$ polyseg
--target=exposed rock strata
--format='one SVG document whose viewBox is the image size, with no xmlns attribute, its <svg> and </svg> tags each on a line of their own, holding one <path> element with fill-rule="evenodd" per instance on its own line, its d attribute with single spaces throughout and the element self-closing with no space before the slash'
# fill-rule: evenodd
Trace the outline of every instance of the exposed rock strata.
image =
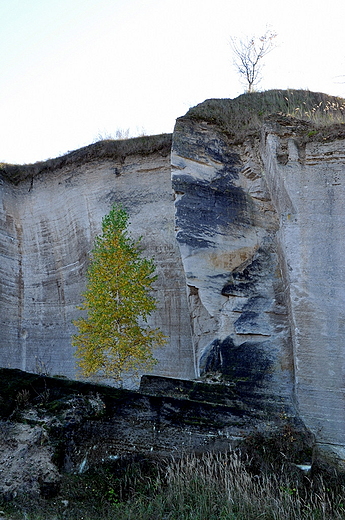
<svg viewBox="0 0 345 520">
<path fill-rule="evenodd" d="M 51 496 L 59 492 L 60 481 L 66 473 L 80 474 L 88 470 L 131 455 L 180 456 L 187 453 L 214 450 L 226 450 L 239 444 L 247 435 L 259 432 L 267 438 L 277 435 L 288 427 L 311 443 L 303 427 L 296 417 L 288 417 L 289 410 L 285 408 L 286 414 L 279 413 L 275 407 L 249 392 L 240 383 L 231 385 L 213 384 L 152 376 L 144 376 L 139 392 L 24 373 L 18 370 L 0 369 L 0 394 L 3 404 L 0 410 L 0 497 L 13 498 L 18 494 Z M 302 444 L 294 453 L 292 462 L 302 462 L 307 445 Z"/>
<path fill-rule="evenodd" d="M 101 219 L 115 200 L 129 208 L 134 236 L 143 235 L 148 256 L 155 256 L 159 277 L 156 288 L 159 305 L 151 321 L 170 337 L 169 345 L 157 354 L 159 361 L 155 374 L 184 378 L 204 377 L 232 382 L 273 408 L 293 411 L 295 404 L 303 420 L 321 443 L 345 446 L 344 433 L 345 415 L 343 378 L 345 293 L 343 289 L 345 245 L 343 228 L 345 152 L 344 125 L 322 129 L 317 136 L 308 124 L 285 116 L 270 117 L 263 125 L 261 136 L 257 128 L 235 140 L 232 132 L 216 124 L 217 100 L 212 101 L 212 124 L 195 115 L 178 119 L 173 137 L 172 174 L 176 214 L 171 190 L 169 157 L 166 146 L 149 152 L 93 156 L 90 161 L 70 161 L 25 175 L 14 172 L 15 187 L 9 180 L 11 169 L 4 171 L 0 191 L 0 330 L 0 365 L 33 370 L 38 368 L 73 376 L 76 371 L 69 340 L 74 330 L 72 324 L 84 285 L 87 260 L 94 236 L 99 232 Z"/>
<path fill-rule="evenodd" d="M 216 126 L 205 122 L 197 122 L 182 118 L 175 126 L 172 156 L 172 180 L 175 194 L 177 237 L 181 252 L 189 295 L 194 351 L 198 371 L 202 374 L 218 374 L 232 381 L 240 380 L 254 391 L 263 394 L 265 398 L 292 401 L 293 372 L 292 353 L 287 311 L 283 298 L 283 284 L 277 252 L 277 232 L 279 228 L 279 217 L 271 201 L 264 179 L 261 174 L 261 162 L 255 141 L 249 141 L 239 145 L 232 144 Z"/>
<path fill-rule="evenodd" d="M 316 133 L 308 124 L 286 117 L 272 117 L 264 127 L 261 138 L 253 136 L 236 145 L 215 124 L 185 117 L 177 121 L 174 134 L 172 158 L 172 176 L 176 199 L 177 239 L 179 243 L 187 281 L 196 364 L 201 373 L 214 373 L 233 380 L 241 378 L 251 384 L 253 390 L 296 402 L 302 418 L 319 441 L 336 445 L 345 445 L 343 429 L 345 415 L 343 379 L 344 367 L 344 293 L 342 282 L 344 275 L 344 200 L 345 142 L 342 127 L 323 128 L 315 140 L 308 138 Z"/>
<path fill-rule="evenodd" d="M 305 142 L 305 136 L 291 122 L 290 126 L 268 125 L 264 129 L 262 154 L 265 170 L 265 175 L 280 221 L 278 236 L 280 263 L 284 273 L 285 287 L 285 298 L 289 311 L 289 323 L 292 336 L 296 391 L 300 413 L 307 426 L 316 434 L 318 441 L 344 445 L 345 403 L 343 376 L 345 369 L 344 350 L 345 328 L 345 292 L 344 288 L 345 268 L 345 236 L 344 232 L 345 210 L 344 204 L 345 198 L 345 139 L 316 142 Z M 285 160 L 281 160 L 281 149 L 286 151 Z"/>
<path fill-rule="evenodd" d="M 14 187 L 4 176 L 0 190 L 0 307 L 0 364 L 6 367 L 16 367 L 29 371 L 42 371 L 74 377 L 76 372 L 70 336 L 76 331 L 71 321 L 79 315 L 76 306 L 80 303 L 85 284 L 85 272 L 94 237 L 101 229 L 101 220 L 114 202 L 122 203 L 129 211 L 131 223 L 130 229 L 134 237 L 144 236 L 142 242 L 146 254 L 156 260 L 158 278 L 154 290 L 159 304 L 149 324 L 161 328 L 168 338 L 168 344 L 156 353 L 159 362 L 155 370 L 157 374 L 190 377 L 195 375 L 190 344 L 190 328 L 183 270 L 174 234 L 174 212 L 170 176 L 170 154 L 159 149 L 147 155 L 140 152 L 121 157 L 114 153 L 113 160 L 109 157 L 64 165 L 60 168 L 39 172 L 33 177 L 27 177 Z"/>
</svg>

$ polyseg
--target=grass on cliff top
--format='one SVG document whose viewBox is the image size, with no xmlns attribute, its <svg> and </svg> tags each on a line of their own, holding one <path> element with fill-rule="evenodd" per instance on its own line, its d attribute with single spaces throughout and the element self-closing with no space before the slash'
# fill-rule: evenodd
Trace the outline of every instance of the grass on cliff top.
<svg viewBox="0 0 345 520">
<path fill-rule="evenodd" d="M 315 133 L 315 138 L 333 138 L 345 136 L 345 99 L 321 93 L 317 93 L 306 90 L 293 90 L 270 90 L 262 92 L 246 93 L 234 99 L 210 99 L 193 107 L 183 116 L 179 118 L 177 122 L 189 119 L 210 122 L 217 125 L 223 131 L 236 141 L 242 141 L 246 135 L 258 135 L 262 122 L 270 116 L 275 115 L 293 118 L 297 121 L 307 121 L 310 125 L 309 131 L 310 137 Z M 152 136 L 144 136 L 127 139 L 106 139 L 68 153 L 60 157 L 23 165 L 0 163 L 0 175 L 15 184 L 27 178 L 32 178 L 39 174 L 55 170 L 67 166 L 74 166 L 94 160 L 110 159 L 123 161 L 126 157 L 134 154 L 147 155 L 157 152 L 163 155 L 167 155 L 171 152 L 172 134 L 161 134 Z M 329 130 L 332 125 L 334 130 Z"/>
<path fill-rule="evenodd" d="M 177 121 L 182 121 L 186 119 L 205 121 L 218 125 L 223 131 L 236 140 L 240 140 L 248 134 L 257 134 L 264 120 L 273 115 L 283 116 L 309 122 L 312 128 L 316 130 L 333 125 L 338 125 L 338 131 L 345 133 L 345 99 L 321 93 L 317 93 L 306 90 L 268 90 L 270 91 L 247 93 L 233 99 L 210 99 L 193 107 L 182 117 Z"/>
<path fill-rule="evenodd" d="M 16 165 L 3 163 L 0 163 L 0 174 L 15 184 L 17 184 L 26 178 L 32 178 L 39 174 L 55 170 L 70 165 L 74 166 L 95 160 L 102 160 L 107 159 L 124 161 L 127 156 L 134 155 L 148 155 L 156 152 L 162 155 L 168 155 L 171 150 L 172 134 L 160 134 L 151 136 L 143 136 L 127 139 L 105 139 L 89 145 L 56 158 L 37 162 L 33 164 Z"/>
</svg>

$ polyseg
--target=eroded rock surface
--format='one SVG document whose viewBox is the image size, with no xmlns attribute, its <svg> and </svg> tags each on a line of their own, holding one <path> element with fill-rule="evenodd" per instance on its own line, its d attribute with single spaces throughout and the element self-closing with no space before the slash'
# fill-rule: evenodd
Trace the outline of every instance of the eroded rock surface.
<svg viewBox="0 0 345 520">
<path fill-rule="evenodd" d="M 27 424 L 4 421 L 0 421 L 0 437 L 1 441 L 0 450 L 0 497 L 10 500 L 20 494 L 24 495 L 43 496 L 49 496 L 56 493 L 59 488 L 61 476 L 56 466 L 52 461 L 53 449 L 47 442 L 48 436 L 45 430 L 39 425 L 31 426 Z"/>
<path fill-rule="evenodd" d="M 343 374 L 344 370 L 344 268 L 344 196 L 345 148 L 344 131 L 339 126 L 324 128 L 316 138 L 308 123 L 278 116 L 268 118 L 261 133 L 250 136 L 239 143 L 214 124 L 187 116 L 177 121 L 173 139 L 172 176 L 175 193 L 177 236 L 187 280 L 196 366 L 201 374 L 217 375 L 223 378 L 246 381 L 255 392 L 296 403 L 302 418 L 319 441 L 337 445 L 345 445 L 343 430 L 345 417 Z"/>
<path fill-rule="evenodd" d="M 345 212 L 345 139 L 308 141 L 292 121 L 289 125 L 268 124 L 264 130 L 262 154 L 267 182 L 280 220 L 278 237 L 280 264 L 284 273 L 285 287 L 285 298 L 289 311 L 289 323 L 292 336 L 296 392 L 300 412 L 303 419 L 320 441 L 344 445 L 345 401 L 343 376 L 345 371 L 344 344 L 345 336 L 345 290 L 344 286 L 345 270 L 345 234 L 344 230 Z M 286 152 L 282 161 L 282 149 Z"/>
<path fill-rule="evenodd" d="M 129 209 L 133 236 L 142 235 L 148 256 L 155 256 L 159 277 L 156 286 L 158 306 L 150 324 L 160 327 L 169 338 L 168 346 L 157 353 L 159 363 L 155 370 L 158 375 L 189 379 L 202 377 L 241 386 L 241 392 L 275 409 L 298 413 L 322 444 L 345 446 L 344 365 L 345 279 L 344 200 L 345 145 L 343 124 L 316 130 L 307 123 L 280 114 L 267 118 L 260 130 L 245 130 L 257 97 L 250 96 L 251 107 L 240 120 L 243 132 L 237 138 L 228 121 L 225 127 L 215 121 L 225 108 L 229 117 L 233 112 L 231 104 L 217 99 L 177 121 L 173 137 L 172 159 L 172 180 L 174 196 L 171 189 L 169 152 L 154 149 L 150 152 L 94 156 L 88 161 L 61 161 L 57 167 L 31 176 L 16 174 L 16 186 L 3 176 L 0 192 L 0 365 L 74 376 L 75 366 L 71 348 L 72 322 L 84 287 L 87 261 L 94 237 L 100 230 L 101 220 L 115 200 Z M 270 97 L 260 107 L 266 110 Z M 313 93 L 312 98 L 318 101 L 321 95 Z M 243 114 L 243 98 L 238 110 Z"/>
<path fill-rule="evenodd" d="M 280 409 L 250 392 L 239 382 L 235 384 L 218 384 L 153 376 L 143 376 L 139 392 L 26 373 L 19 370 L 0 369 L 0 395 L 3 405 L 0 411 L 0 498 L 11 499 L 18 495 L 35 496 L 53 496 L 58 494 L 61 481 L 66 474 L 80 474 L 124 458 L 134 456 L 179 457 L 184 454 L 233 449 L 248 437 L 258 433 L 265 438 L 280 436 L 289 428 L 303 436 L 309 437 L 296 415 L 289 415 L 289 406 Z M 294 451 L 294 462 L 301 462 L 302 455 Z"/>
<path fill-rule="evenodd" d="M 277 251 L 277 232 L 279 228 L 279 216 L 272 202 L 261 172 L 261 162 L 255 140 L 250 140 L 240 145 L 234 144 L 213 124 L 182 119 L 177 122 L 174 133 L 172 157 L 172 181 L 176 196 L 176 216 L 177 236 L 187 281 L 196 365 L 200 374 L 220 374 L 222 378 L 247 384 L 253 393 L 265 394 L 265 399 L 291 400 L 293 383 L 292 352 L 287 310 L 283 297 L 283 283 Z"/>
<path fill-rule="evenodd" d="M 130 230 L 134 238 L 143 237 L 142 244 L 148 257 L 153 257 L 157 266 L 158 279 L 155 286 L 155 296 L 158 301 L 157 310 L 151 317 L 150 325 L 161 329 L 168 339 L 167 345 L 155 353 L 159 362 L 155 369 L 157 374 L 193 377 L 194 371 L 184 273 L 174 233 L 174 211 L 170 177 L 170 151 L 163 154 L 159 151 L 146 155 L 132 153 L 128 156 L 99 159 L 94 157 L 79 164 L 70 164 L 24 179 L 16 186 L 4 178 L 0 187 L 0 222 L 1 228 L 0 251 L 0 364 L 5 367 L 17 367 L 24 370 L 63 374 L 73 378 L 76 372 L 70 337 L 77 331 L 71 322 L 80 314 L 76 307 L 81 301 L 81 294 L 85 287 L 85 273 L 94 238 L 101 230 L 101 220 L 114 202 L 120 203 L 129 211 L 131 224 Z"/>
</svg>

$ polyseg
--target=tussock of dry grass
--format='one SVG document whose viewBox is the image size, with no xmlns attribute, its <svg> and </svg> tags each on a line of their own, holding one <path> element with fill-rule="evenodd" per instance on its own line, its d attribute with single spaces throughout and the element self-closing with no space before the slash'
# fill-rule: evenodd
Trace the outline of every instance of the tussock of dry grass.
<svg viewBox="0 0 345 520">
<path fill-rule="evenodd" d="M 57 158 L 24 165 L 0 164 L 0 174 L 15 184 L 27 178 L 32 178 L 39 174 L 55 170 L 70 165 L 74 166 L 95 160 L 109 159 L 116 160 L 123 160 L 128 156 L 137 154 L 142 155 L 148 155 L 156 152 L 167 156 L 171 151 L 172 134 L 162 134 L 152 136 L 143 136 L 129 139 L 117 140 L 102 140 L 66 154 Z"/>
<path fill-rule="evenodd" d="M 345 125 L 345 99 L 320 93 L 316 93 L 305 90 L 270 90 L 263 92 L 246 93 L 234 99 L 210 99 L 190 109 L 187 114 L 177 121 L 188 119 L 206 121 L 216 124 L 233 139 L 241 141 L 248 134 L 257 135 L 263 121 L 272 115 L 277 115 L 296 118 L 296 119 L 309 122 L 312 128 L 320 128 L 326 126 L 338 124 Z"/>
</svg>

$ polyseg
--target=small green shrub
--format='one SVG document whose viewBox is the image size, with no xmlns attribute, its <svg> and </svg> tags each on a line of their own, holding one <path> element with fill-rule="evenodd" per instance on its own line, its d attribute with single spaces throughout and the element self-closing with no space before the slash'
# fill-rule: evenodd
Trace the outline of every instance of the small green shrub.
<svg viewBox="0 0 345 520">
<path fill-rule="evenodd" d="M 316 130 L 312 130 L 308 132 L 307 135 L 308 137 L 312 137 L 317 134 L 317 131 Z"/>
</svg>

